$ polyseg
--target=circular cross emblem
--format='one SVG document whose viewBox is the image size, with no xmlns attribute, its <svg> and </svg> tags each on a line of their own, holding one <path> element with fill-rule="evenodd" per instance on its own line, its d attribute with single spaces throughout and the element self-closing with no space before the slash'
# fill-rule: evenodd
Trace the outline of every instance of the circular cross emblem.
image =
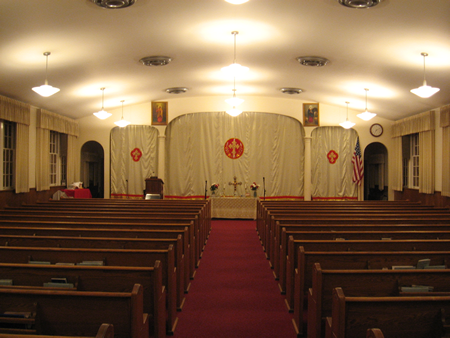
<svg viewBox="0 0 450 338">
<path fill-rule="evenodd" d="M 225 142 L 224 148 L 225 154 L 231 159 L 237 159 L 241 157 L 244 151 L 244 146 L 242 142 L 238 139 L 236 138 L 232 138 Z"/>
<path fill-rule="evenodd" d="M 133 161 L 138 162 L 142 156 L 142 153 L 140 149 L 138 148 L 136 148 L 132 150 L 130 154 L 133 160 Z"/>
<path fill-rule="evenodd" d="M 327 155 L 327 157 L 330 163 L 332 164 L 336 163 L 337 160 L 339 156 L 338 153 L 337 153 L 333 150 L 331 150 Z"/>
</svg>

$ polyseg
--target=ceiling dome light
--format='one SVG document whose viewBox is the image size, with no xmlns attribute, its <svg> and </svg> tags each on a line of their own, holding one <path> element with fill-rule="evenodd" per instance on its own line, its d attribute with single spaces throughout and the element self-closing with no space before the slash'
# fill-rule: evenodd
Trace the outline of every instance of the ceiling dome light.
<svg viewBox="0 0 450 338">
<path fill-rule="evenodd" d="M 227 2 L 232 4 L 239 5 L 247 2 L 250 0 L 224 0 Z"/>
<path fill-rule="evenodd" d="M 170 88 L 167 88 L 165 91 L 170 94 L 179 94 L 187 92 L 188 89 L 185 87 L 174 87 Z"/>
<path fill-rule="evenodd" d="M 371 8 L 377 5 L 384 0 L 338 0 L 339 4 L 340 4 L 346 7 L 353 8 L 366 9 Z"/>
<path fill-rule="evenodd" d="M 98 6 L 108 9 L 118 9 L 128 7 L 134 4 L 136 0 L 90 0 Z"/>
<path fill-rule="evenodd" d="M 236 63 L 236 35 L 240 33 L 238 31 L 234 31 L 230 33 L 234 35 L 234 60 L 232 64 L 228 66 L 222 68 L 221 70 L 229 75 L 234 77 L 239 76 L 247 72 L 250 69 L 247 67 L 239 65 L 241 64 Z"/>
<path fill-rule="evenodd" d="M 225 102 L 229 104 L 234 107 L 239 105 L 243 103 L 246 100 L 241 99 L 236 97 L 236 89 L 233 89 L 233 97 L 225 100 Z"/>
<path fill-rule="evenodd" d="M 139 60 L 143 65 L 148 66 L 163 66 L 168 64 L 173 60 L 169 57 L 165 56 L 148 56 L 150 57 L 145 57 Z"/>
<path fill-rule="evenodd" d="M 440 90 L 439 88 L 435 88 L 427 85 L 426 79 L 425 76 L 425 57 L 429 55 L 426 53 L 420 53 L 423 57 L 424 63 L 424 76 L 423 85 L 420 87 L 410 90 L 412 93 L 420 97 L 425 98 L 429 98 Z"/>
<path fill-rule="evenodd" d="M 281 91 L 282 93 L 291 95 L 298 94 L 299 94 L 303 92 L 303 90 L 299 88 L 282 88 Z"/>
<path fill-rule="evenodd" d="M 124 121 L 123 114 L 123 104 L 124 100 L 121 100 L 122 106 L 122 116 L 121 120 L 114 122 L 116 125 L 122 128 L 125 127 L 131 123 L 132 122 L 129 122 L 125 120 Z"/>
<path fill-rule="evenodd" d="M 104 93 L 105 87 L 101 88 L 102 92 L 102 107 L 100 111 L 92 114 L 94 115 L 98 118 L 103 120 L 111 116 L 112 115 L 111 113 L 107 113 L 104 109 Z"/>
<path fill-rule="evenodd" d="M 231 116 L 235 117 L 241 114 L 242 112 L 242 111 L 237 109 L 234 107 L 230 110 L 228 110 L 225 112 Z"/>
<path fill-rule="evenodd" d="M 300 57 L 297 57 L 297 61 L 302 65 L 304 66 L 317 67 L 321 67 L 326 65 L 329 61 L 328 59 L 322 57 L 312 56 L 304 56 Z"/>
<path fill-rule="evenodd" d="M 370 90 L 366 88 L 365 87 L 366 95 L 366 106 L 365 111 L 357 115 L 357 117 L 361 118 L 363 120 L 367 121 L 371 119 L 377 115 L 374 113 L 369 112 L 367 108 L 367 92 Z"/>
<path fill-rule="evenodd" d="M 349 129 L 353 127 L 356 124 L 348 120 L 348 106 L 349 102 L 346 102 L 347 106 L 347 117 L 345 122 L 340 123 L 340 127 L 341 126 L 346 129 Z"/>
<path fill-rule="evenodd" d="M 48 69 L 48 56 L 52 53 L 48 52 L 44 52 L 43 55 L 46 56 L 46 69 L 45 84 L 38 87 L 33 87 L 32 90 L 44 97 L 48 97 L 60 91 L 60 89 L 48 85 L 47 75 Z"/>
</svg>

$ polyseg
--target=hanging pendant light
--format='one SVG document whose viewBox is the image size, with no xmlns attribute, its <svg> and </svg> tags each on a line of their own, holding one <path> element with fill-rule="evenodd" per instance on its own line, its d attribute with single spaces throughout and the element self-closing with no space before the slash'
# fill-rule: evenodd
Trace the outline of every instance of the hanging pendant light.
<svg viewBox="0 0 450 338">
<path fill-rule="evenodd" d="M 232 4 L 239 5 L 247 2 L 250 0 L 224 0 L 227 2 Z"/>
<path fill-rule="evenodd" d="M 361 118 L 363 120 L 367 121 L 371 119 L 377 115 L 374 113 L 369 112 L 367 108 L 367 92 L 370 90 L 366 88 L 364 89 L 366 92 L 366 106 L 365 111 L 357 115 L 357 117 Z"/>
<path fill-rule="evenodd" d="M 426 79 L 425 76 L 425 57 L 429 55 L 426 53 L 420 53 L 423 57 L 424 63 L 424 76 L 423 85 L 420 87 L 413 89 L 410 90 L 412 93 L 420 97 L 425 98 L 429 98 L 440 90 L 439 88 L 432 87 L 427 85 Z"/>
<path fill-rule="evenodd" d="M 60 91 L 60 89 L 52 86 L 48 85 L 47 75 L 48 71 L 48 56 L 52 53 L 48 52 L 44 52 L 43 56 L 46 56 L 46 69 L 45 84 L 38 87 L 33 87 L 32 90 L 44 97 L 48 97 Z"/>
<path fill-rule="evenodd" d="M 121 100 L 122 104 L 122 116 L 121 120 L 114 122 L 116 125 L 122 128 L 123 127 L 125 127 L 131 123 L 126 120 L 124 120 L 123 115 L 123 104 L 124 100 Z"/>
<path fill-rule="evenodd" d="M 236 35 L 240 33 L 237 31 L 232 31 L 234 32 L 230 33 L 234 35 L 234 60 L 232 64 L 226 67 L 224 67 L 220 70 L 234 77 L 241 75 L 246 72 L 250 69 L 247 67 L 239 65 L 241 64 L 236 63 Z"/>
<path fill-rule="evenodd" d="M 233 97 L 229 99 L 227 99 L 224 101 L 234 107 L 230 110 L 225 111 L 230 115 L 233 116 L 237 116 L 241 114 L 243 112 L 240 110 L 236 109 L 236 105 L 237 106 L 244 102 L 244 100 L 236 97 L 235 78 L 234 79 L 234 86 L 232 90 L 233 92 Z"/>
<path fill-rule="evenodd" d="M 103 120 L 111 116 L 112 115 L 111 113 L 107 113 L 104 109 L 104 92 L 105 88 L 104 87 L 99 89 L 103 90 L 102 91 L 102 107 L 100 111 L 95 113 L 93 113 L 96 117 Z"/>
<path fill-rule="evenodd" d="M 346 129 L 349 129 L 353 127 L 356 124 L 348 120 L 348 106 L 349 102 L 346 102 L 347 106 L 347 117 L 345 122 L 340 123 L 340 127 L 341 126 Z"/>
</svg>

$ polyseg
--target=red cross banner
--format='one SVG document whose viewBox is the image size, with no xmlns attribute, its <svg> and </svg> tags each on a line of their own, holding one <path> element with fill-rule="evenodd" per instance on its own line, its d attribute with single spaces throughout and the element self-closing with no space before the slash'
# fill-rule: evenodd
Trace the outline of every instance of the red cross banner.
<svg viewBox="0 0 450 338">
<path fill-rule="evenodd" d="M 244 144 L 239 139 L 235 138 L 232 138 L 227 141 L 226 142 L 224 146 L 224 151 L 227 156 L 231 159 L 237 159 L 241 157 L 244 152 Z"/>
</svg>

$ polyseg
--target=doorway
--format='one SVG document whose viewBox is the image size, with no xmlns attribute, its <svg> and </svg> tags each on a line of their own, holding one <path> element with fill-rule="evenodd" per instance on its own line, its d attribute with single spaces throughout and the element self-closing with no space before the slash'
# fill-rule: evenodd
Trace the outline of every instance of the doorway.
<svg viewBox="0 0 450 338">
<path fill-rule="evenodd" d="M 388 157 L 387 148 L 382 143 L 374 142 L 367 146 L 364 151 L 364 169 L 365 173 L 364 188 L 364 200 L 388 200 Z"/>
<path fill-rule="evenodd" d="M 98 142 L 94 141 L 88 141 L 82 146 L 81 151 L 81 168 L 80 172 L 82 181 L 84 186 L 90 190 L 93 198 L 104 198 L 104 149 Z"/>
</svg>

